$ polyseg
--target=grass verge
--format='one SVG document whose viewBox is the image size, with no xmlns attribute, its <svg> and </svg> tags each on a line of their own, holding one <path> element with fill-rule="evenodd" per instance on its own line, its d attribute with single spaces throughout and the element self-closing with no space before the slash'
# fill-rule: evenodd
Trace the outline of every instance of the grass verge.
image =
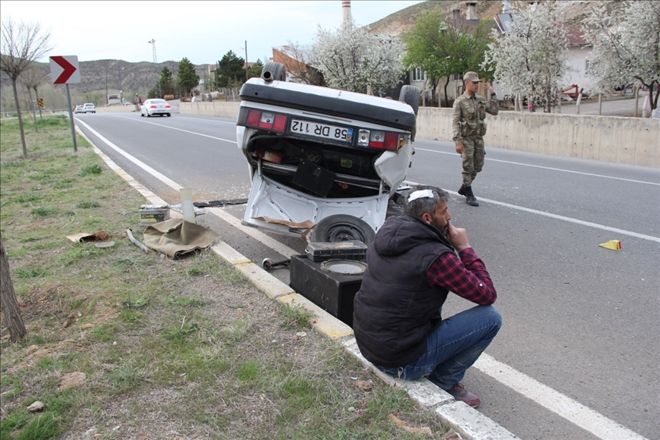
<svg viewBox="0 0 660 440">
<path fill-rule="evenodd" d="M 446 430 L 432 414 L 416 407 L 404 392 L 384 385 L 336 345 L 310 330 L 310 316 L 300 310 L 276 304 L 245 281 L 240 274 L 207 251 L 176 262 L 153 254 L 145 255 L 122 235 L 126 228 L 139 229 L 138 207 L 146 201 L 105 166 L 83 139 L 78 139 L 79 153 L 73 153 L 67 119 L 53 117 L 42 120 L 38 133 L 27 127 L 28 159 L 22 159 L 17 124 L 13 121 L 1 121 L 0 228 L 28 335 L 23 342 L 11 345 L 4 325 L 0 337 L 0 439 L 94 438 L 341 439 L 409 439 L 430 437 L 411 433 L 390 421 L 392 413 L 412 427 L 430 426 L 434 438 L 441 438 Z M 102 229 L 115 243 L 114 247 L 99 249 L 92 243 L 73 243 L 64 237 L 81 232 L 94 233 Z M 44 402 L 43 411 L 31 414 L 26 408 L 35 401 Z"/>
</svg>

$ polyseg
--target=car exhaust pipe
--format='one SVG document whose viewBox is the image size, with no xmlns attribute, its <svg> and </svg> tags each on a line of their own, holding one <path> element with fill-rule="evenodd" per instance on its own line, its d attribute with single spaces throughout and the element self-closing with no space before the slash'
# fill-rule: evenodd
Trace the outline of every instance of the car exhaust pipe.
<svg viewBox="0 0 660 440">
<path fill-rule="evenodd" d="M 286 73 L 284 65 L 279 63 L 269 62 L 264 65 L 262 69 L 261 77 L 264 81 L 269 83 L 275 80 L 282 81 L 286 81 Z"/>
</svg>

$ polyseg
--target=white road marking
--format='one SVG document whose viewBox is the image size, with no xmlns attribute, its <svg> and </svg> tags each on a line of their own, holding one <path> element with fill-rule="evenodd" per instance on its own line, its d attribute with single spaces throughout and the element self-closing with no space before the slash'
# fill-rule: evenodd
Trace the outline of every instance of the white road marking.
<svg viewBox="0 0 660 440">
<path fill-rule="evenodd" d="M 221 141 L 236 144 L 235 140 L 221 138 L 219 137 L 208 135 L 192 131 L 169 126 L 157 123 L 146 121 L 141 121 L 144 123 L 158 126 L 166 128 L 191 134 Z"/>
<path fill-rule="evenodd" d="M 549 410 L 585 430 L 602 439 L 623 440 L 645 440 L 645 438 L 620 424 L 587 407 L 571 398 L 545 385 L 484 353 L 483 353 L 474 365 L 478 369 L 487 375 L 539 404 Z"/>
<path fill-rule="evenodd" d="M 123 150 L 92 128 L 86 123 L 77 118 L 76 119 L 76 123 L 82 125 L 111 148 L 147 172 L 175 190 L 179 190 L 183 187 L 167 177 L 133 156 Z"/>
<path fill-rule="evenodd" d="M 604 440 L 648 440 L 643 437 L 595 411 L 566 396 L 484 353 L 483 353 L 474 365 L 479 370 L 524 396 L 538 403 L 549 410 L 559 415 L 577 426 L 590 432 Z M 109 146 L 138 166 L 167 185 L 176 190 L 181 189 L 180 185 L 155 170 L 122 150 L 83 122 L 77 121 L 83 125 Z M 288 257 L 297 252 L 256 230 L 242 225 L 239 220 L 218 208 L 214 208 L 214 214 L 218 211 L 224 214 L 219 217 L 254 237 L 263 236 L 259 239 L 267 239 L 264 243 L 276 244 L 278 252 Z M 406 182 L 411 184 L 415 182 Z"/>
<path fill-rule="evenodd" d="M 493 204 L 517 210 L 551 218 L 571 223 L 615 233 L 645 240 L 660 243 L 660 237 L 643 234 L 618 228 L 591 222 L 585 221 L 548 212 L 520 206 L 485 198 L 481 197 L 480 196 L 479 201 L 484 201 Z M 452 192 L 453 194 L 458 196 L 458 193 Z"/>
<path fill-rule="evenodd" d="M 148 121 L 133 119 L 135 118 L 121 117 L 127 120 L 138 121 L 142 123 L 149 124 L 161 127 L 183 132 L 199 136 L 208 138 L 236 144 L 236 140 L 227 139 L 192 131 L 170 126 Z"/>
<path fill-rule="evenodd" d="M 660 186 L 660 182 L 655 182 L 617 177 L 592 173 L 570 170 L 559 168 L 536 165 L 525 163 L 496 159 L 488 157 L 488 161 L 498 162 L 522 166 L 562 172 L 582 175 L 596 177 L 629 182 L 634 183 L 638 183 L 657 186 Z M 458 159 L 460 159 L 460 157 L 457 153 L 440 151 L 424 148 L 417 147 L 414 149 L 438 154 L 442 154 L 454 156 Z"/>
<path fill-rule="evenodd" d="M 648 235 L 600 224 L 560 215 L 545 211 L 543 211 L 498 201 L 492 199 L 484 198 L 480 196 L 478 201 L 482 201 L 512 209 L 559 220 L 571 223 L 615 233 L 654 242 L 660 243 L 660 237 Z M 444 190 L 453 195 L 461 197 L 458 193 L 450 190 Z M 411 185 L 422 185 L 422 184 L 410 181 L 404 182 Z"/>
</svg>

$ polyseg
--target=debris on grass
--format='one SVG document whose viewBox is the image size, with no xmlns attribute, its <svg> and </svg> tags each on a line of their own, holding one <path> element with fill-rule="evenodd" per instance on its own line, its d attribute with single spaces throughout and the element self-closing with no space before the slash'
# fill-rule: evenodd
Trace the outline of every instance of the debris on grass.
<svg viewBox="0 0 660 440">
<path fill-rule="evenodd" d="M 35 412 L 39 412 L 43 410 L 45 406 L 43 402 L 39 401 L 35 401 L 35 402 L 28 406 L 27 409 L 28 411 L 33 413 Z"/>
<path fill-rule="evenodd" d="M 390 413 L 389 418 L 392 423 L 399 428 L 407 432 L 417 435 L 425 435 L 433 438 L 433 433 L 430 428 L 426 426 L 418 427 L 411 426 L 406 422 L 402 420 L 395 415 Z"/>
</svg>

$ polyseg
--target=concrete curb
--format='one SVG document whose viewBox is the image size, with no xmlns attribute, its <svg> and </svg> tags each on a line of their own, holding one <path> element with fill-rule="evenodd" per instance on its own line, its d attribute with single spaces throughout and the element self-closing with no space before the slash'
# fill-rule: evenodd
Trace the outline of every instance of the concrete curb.
<svg viewBox="0 0 660 440">
<path fill-rule="evenodd" d="M 479 440 L 511 440 L 519 438 L 489 418 L 462 402 L 455 401 L 453 397 L 426 379 L 407 381 L 396 379 L 383 373 L 361 355 L 351 328 L 341 321 L 293 290 L 287 285 L 257 265 L 224 242 L 219 242 L 212 247 L 213 252 L 239 271 L 253 284 L 270 298 L 283 304 L 302 307 L 313 315 L 312 324 L 316 331 L 332 340 L 341 343 L 345 350 L 387 384 L 403 389 L 420 406 L 433 411 L 443 423 L 449 426 L 466 439 Z M 154 205 L 167 205 L 167 203 L 128 174 L 98 148 L 77 126 L 77 132 L 88 141 L 97 155 L 116 173 Z M 179 217 L 180 213 L 170 210 L 174 217 Z"/>
</svg>

